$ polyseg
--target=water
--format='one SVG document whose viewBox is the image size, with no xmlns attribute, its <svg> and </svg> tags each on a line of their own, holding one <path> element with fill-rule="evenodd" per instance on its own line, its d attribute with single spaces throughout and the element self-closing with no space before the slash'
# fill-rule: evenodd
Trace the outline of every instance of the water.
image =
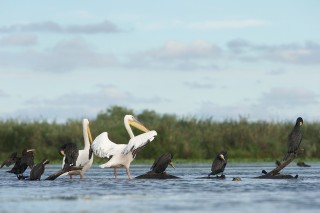
<svg viewBox="0 0 320 213">
<path fill-rule="evenodd" d="M 299 174 L 298 179 L 288 180 L 265 180 L 252 178 L 261 175 L 262 168 L 268 171 L 274 168 L 274 163 L 228 163 L 225 173 L 226 180 L 208 179 L 198 179 L 209 174 L 211 164 L 190 164 L 177 164 L 175 169 L 169 168 L 168 173 L 181 177 L 181 179 L 162 180 L 138 179 L 128 180 L 124 169 L 118 169 L 119 178 L 113 179 L 113 169 L 100 169 L 96 164 L 85 174 L 86 178 L 81 180 L 77 177 L 70 179 L 66 176 L 58 178 L 54 181 L 29 181 L 17 180 L 13 174 L 6 173 L 6 167 L 0 170 L 1 177 L 0 186 L 0 213 L 13 212 L 39 212 L 43 213 L 52 212 L 75 212 L 79 213 L 92 212 L 96 213 L 103 212 L 149 212 L 233 212 L 237 211 L 244 212 L 318 212 L 320 208 L 320 163 L 310 163 L 311 167 L 297 167 L 293 162 L 281 172 L 293 175 Z M 148 171 L 150 165 L 144 164 L 131 164 L 131 173 L 133 177 L 140 175 Z M 60 169 L 59 165 L 48 165 L 42 179 Z M 242 181 L 232 181 L 232 177 L 240 177 Z"/>
</svg>

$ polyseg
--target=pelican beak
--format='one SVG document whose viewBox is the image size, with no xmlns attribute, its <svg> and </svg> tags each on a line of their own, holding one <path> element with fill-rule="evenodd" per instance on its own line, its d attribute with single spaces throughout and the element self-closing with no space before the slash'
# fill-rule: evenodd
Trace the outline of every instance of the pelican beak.
<svg viewBox="0 0 320 213">
<path fill-rule="evenodd" d="M 133 120 L 129 120 L 129 124 L 134 127 L 144 132 L 149 132 L 150 130 L 145 127 L 141 122 L 134 118 Z"/>
<path fill-rule="evenodd" d="M 174 164 L 171 162 L 168 164 L 173 168 L 175 169 Z"/>
<path fill-rule="evenodd" d="M 219 155 L 221 159 L 225 161 L 225 159 L 223 155 L 221 154 Z"/>
<path fill-rule="evenodd" d="M 90 132 L 89 123 L 87 127 L 87 132 L 89 139 L 90 144 L 92 144 L 93 140 L 92 139 L 91 130 Z"/>
<path fill-rule="evenodd" d="M 27 152 L 34 152 L 36 150 L 34 149 L 28 149 Z"/>
</svg>

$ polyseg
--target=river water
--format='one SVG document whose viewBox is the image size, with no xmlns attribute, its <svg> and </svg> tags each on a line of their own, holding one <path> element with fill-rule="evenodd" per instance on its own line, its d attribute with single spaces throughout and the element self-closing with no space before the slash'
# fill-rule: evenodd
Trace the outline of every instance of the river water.
<svg viewBox="0 0 320 213">
<path fill-rule="evenodd" d="M 12 174 L 5 172 L 7 168 L 0 169 L 0 213 L 33 212 L 39 212 L 43 213 L 52 212 L 74 212 L 81 213 L 92 212 L 97 213 L 104 212 L 108 213 L 115 212 L 121 213 L 128 212 L 224 212 L 291 212 L 320 212 L 320 163 L 308 163 L 312 167 L 297 167 L 293 161 L 282 173 L 294 175 L 299 174 L 298 179 L 284 180 L 276 180 L 254 179 L 254 177 L 261 175 L 261 170 L 270 171 L 275 167 L 274 163 L 228 163 L 225 171 L 226 179 L 222 180 L 216 179 L 200 179 L 210 172 L 211 164 L 176 164 L 176 169 L 168 168 L 167 173 L 180 177 L 180 179 L 162 180 L 138 179 L 128 180 L 124 168 L 118 169 L 118 179 L 113 178 L 113 169 L 100 169 L 96 164 L 85 174 L 85 179 L 79 179 L 79 176 L 71 179 L 67 176 L 60 177 L 54 181 L 33 181 L 19 180 Z M 143 174 L 149 170 L 150 164 L 133 164 L 130 170 L 133 177 Z M 47 165 L 43 179 L 60 169 L 60 165 Z M 232 181 L 233 177 L 240 177 L 243 181 Z M 28 169 L 24 175 L 28 174 Z"/>
</svg>

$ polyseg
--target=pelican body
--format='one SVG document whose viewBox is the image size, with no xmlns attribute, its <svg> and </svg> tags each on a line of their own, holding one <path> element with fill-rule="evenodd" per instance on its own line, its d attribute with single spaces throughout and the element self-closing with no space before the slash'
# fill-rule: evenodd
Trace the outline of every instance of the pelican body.
<svg viewBox="0 0 320 213">
<path fill-rule="evenodd" d="M 117 168 L 121 167 L 125 167 L 129 179 L 131 179 L 129 168 L 131 163 L 134 159 L 139 150 L 140 150 L 147 144 L 153 140 L 157 134 L 155 130 L 150 131 L 140 122 L 132 115 L 126 115 L 124 118 L 124 124 L 127 131 L 131 139 L 129 140 L 128 144 L 117 144 L 111 141 L 108 137 L 108 133 L 104 132 L 97 136 L 93 142 L 91 146 L 93 151 L 95 155 L 101 158 L 111 158 L 107 163 L 100 165 L 101 168 L 114 168 L 114 174 L 117 178 Z M 131 125 L 144 132 L 146 132 L 134 137 L 133 132 L 130 126 Z"/>
<path fill-rule="evenodd" d="M 74 164 L 74 160 L 72 159 L 70 163 L 68 159 L 67 162 L 74 166 L 81 167 L 83 168 L 80 170 L 73 171 L 68 173 L 71 179 L 73 175 L 80 175 L 81 180 L 84 176 L 84 173 L 92 166 L 93 160 L 93 154 L 91 148 L 92 138 L 89 126 L 89 122 L 88 119 L 83 119 L 82 125 L 83 125 L 84 148 L 83 150 L 79 150 L 75 165 L 72 164 Z M 63 161 L 62 164 L 62 168 L 66 167 L 65 166 L 66 158 L 65 152 L 60 149 L 60 153 L 64 155 Z"/>
</svg>

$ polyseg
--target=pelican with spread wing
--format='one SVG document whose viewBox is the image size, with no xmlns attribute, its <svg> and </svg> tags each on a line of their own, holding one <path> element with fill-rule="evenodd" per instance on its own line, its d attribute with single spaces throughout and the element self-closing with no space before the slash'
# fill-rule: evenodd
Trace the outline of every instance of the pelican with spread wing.
<svg viewBox="0 0 320 213">
<path fill-rule="evenodd" d="M 139 150 L 140 150 L 147 144 L 153 140 L 157 134 L 157 132 L 153 130 L 151 131 L 148 129 L 132 115 L 126 115 L 124 118 L 124 124 L 127 131 L 131 139 L 129 140 L 128 144 L 117 144 L 111 141 L 108 137 L 108 133 L 104 132 L 99 135 L 95 139 L 92 143 L 91 147 L 95 155 L 101 158 L 111 158 L 107 163 L 100 165 L 101 168 L 114 168 L 114 174 L 117 178 L 117 168 L 124 166 L 129 179 L 131 179 L 129 168 L 131 163 L 134 159 Z M 135 136 L 134 135 L 130 125 L 135 127 L 145 133 Z"/>
</svg>

